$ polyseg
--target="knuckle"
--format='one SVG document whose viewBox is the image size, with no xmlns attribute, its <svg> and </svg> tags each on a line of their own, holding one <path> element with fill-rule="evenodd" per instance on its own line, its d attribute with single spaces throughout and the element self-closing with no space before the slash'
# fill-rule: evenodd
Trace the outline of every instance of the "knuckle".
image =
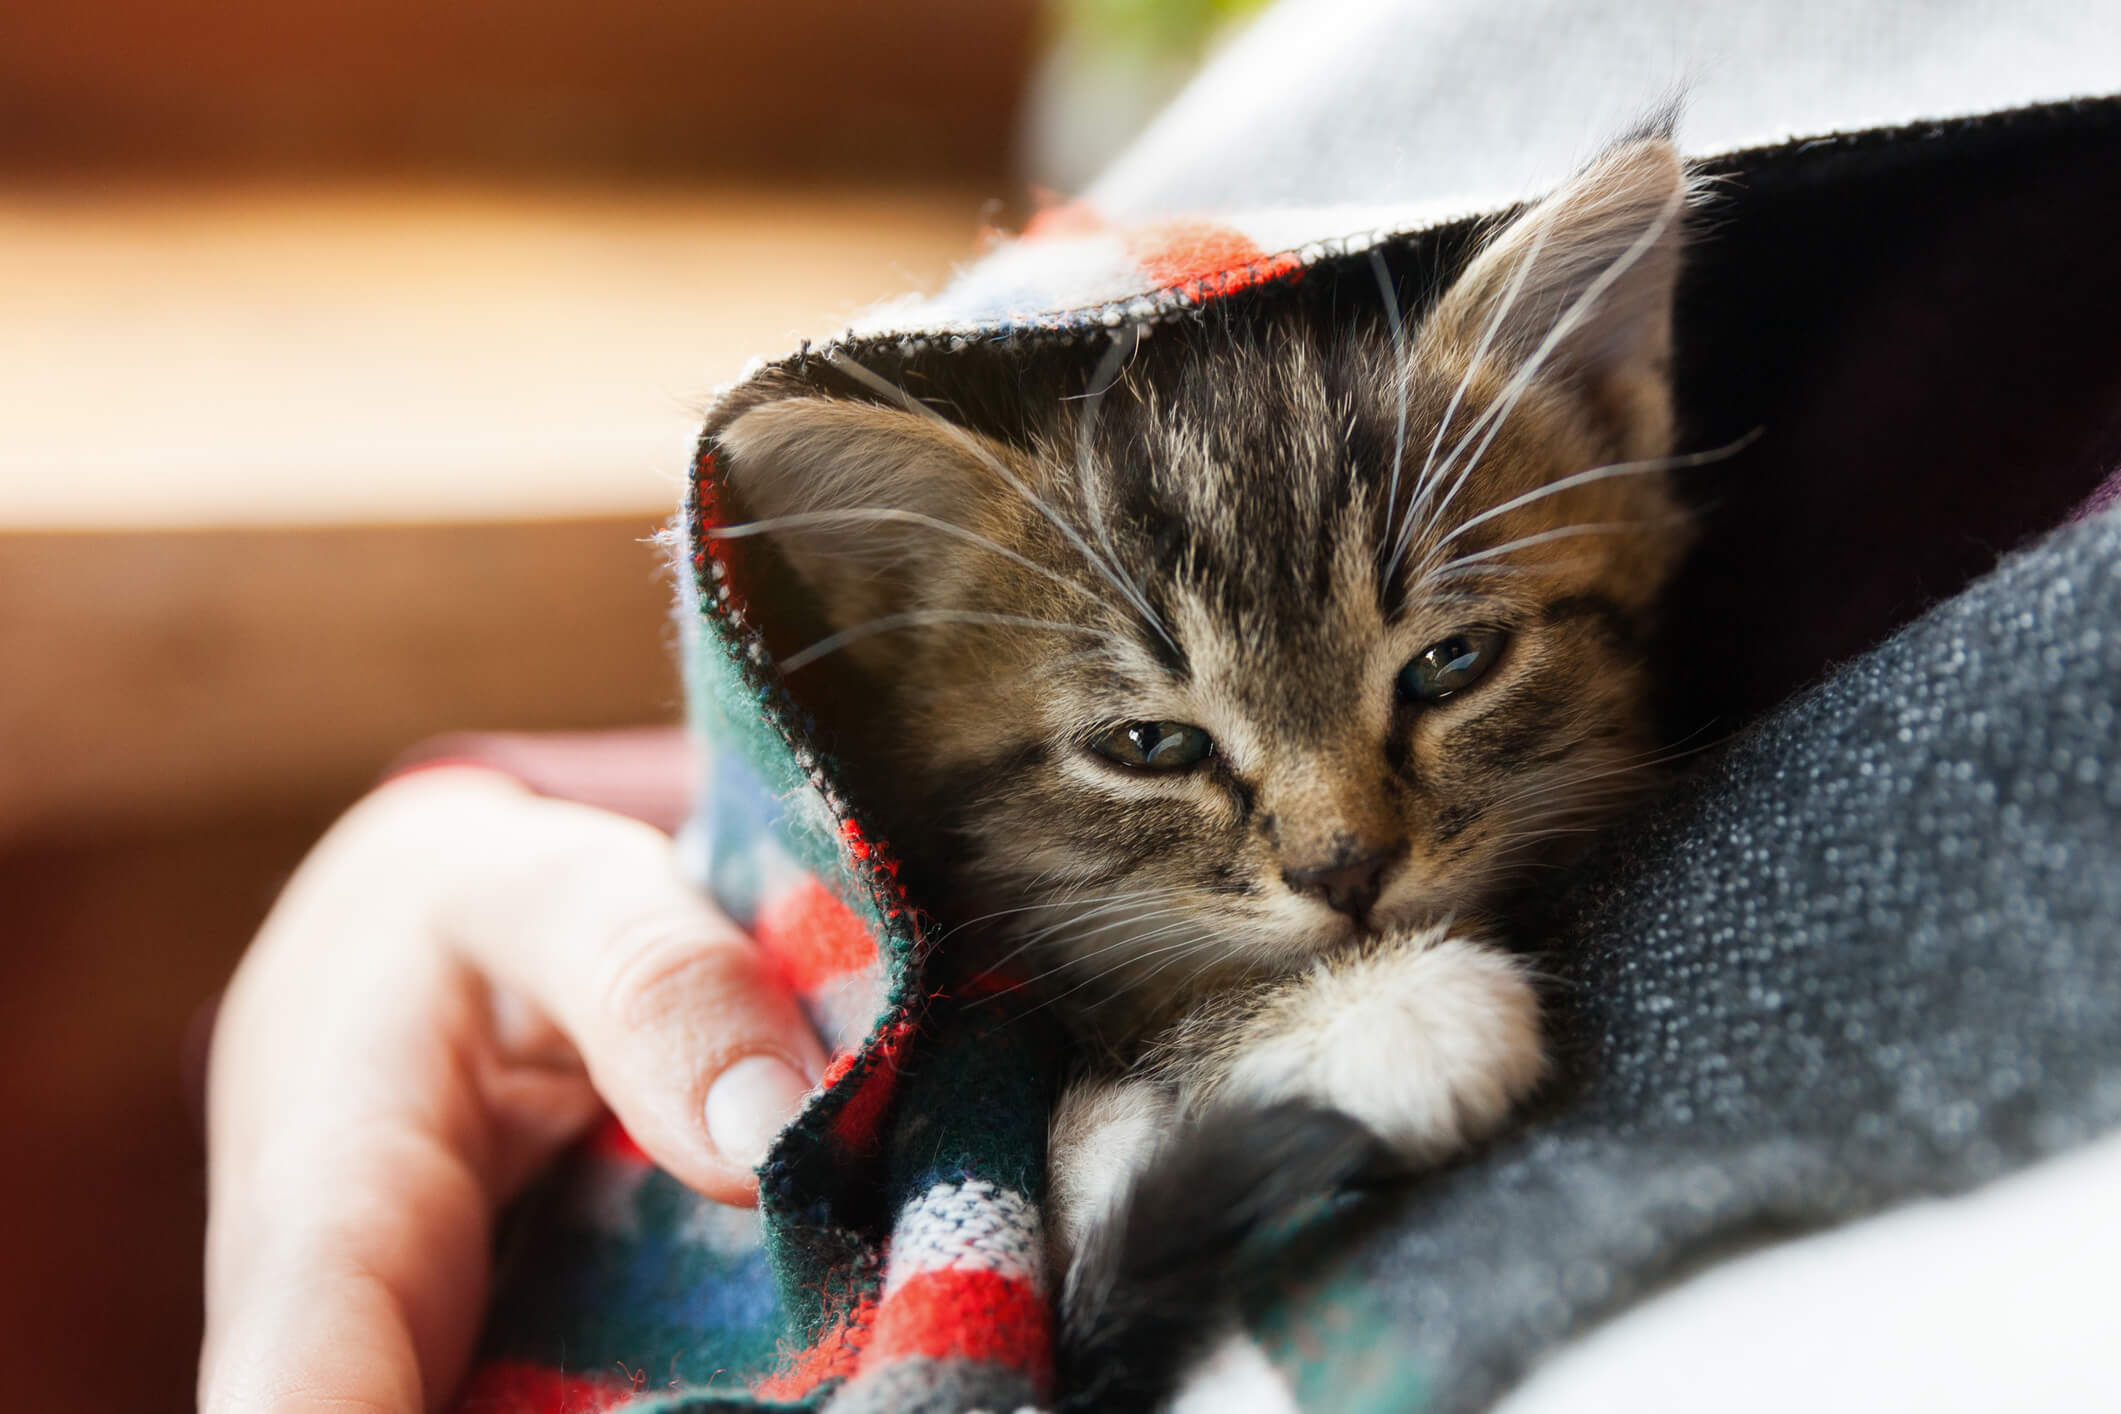
<svg viewBox="0 0 2121 1414">
<path fill-rule="evenodd" d="M 702 1011 L 752 990 L 760 963 L 748 941 L 732 930 L 705 929 L 698 919 L 665 912 L 638 917 L 615 931 L 606 949 L 598 994 L 602 1018 L 623 1029 L 653 1026 L 679 1016 L 695 1020 Z"/>
</svg>

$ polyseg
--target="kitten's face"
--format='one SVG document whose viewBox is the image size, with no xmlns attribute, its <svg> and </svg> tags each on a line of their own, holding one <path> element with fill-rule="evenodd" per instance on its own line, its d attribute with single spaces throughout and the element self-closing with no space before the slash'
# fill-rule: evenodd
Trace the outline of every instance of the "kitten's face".
<svg viewBox="0 0 2121 1414">
<path fill-rule="evenodd" d="M 1321 335 L 1296 325 L 1152 337 L 1101 397 L 1057 403 L 1031 447 L 989 444 L 902 410 L 809 400 L 767 405 L 730 429 L 739 464 L 784 468 L 744 492 L 769 515 L 888 505 L 893 517 L 781 541 L 842 629 L 889 619 L 906 627 L 848 645 L 892 690 L 898 768 L 954 818 L 958 914 L 1007 908 L 1082 972 L 1154 994 L 1219 969 L 1282 970 L 1362 935 L 1483 905 L 1500 881 L 1598 820 L 1651 748 L 1639 647 L 1655 597 L 1686 536 L 1655 467 L 1580 476 L 1591 469 L 1661 458 L 1671 438 L 1664 366 L 1672 256 L 1653 241 L 1627 267 L 1659 282 L 1647 295 L 1616 277 L 1559 340 L 1546 339 L 1576 289 L 1614 264 L 1611 251 L 1552 285 L 1521 277 L 1528 226 L 1558 269 L 1570 210 L 1539 208 L 1499 238 L 1400 347 L 1386 331 Z M 1655 148 L 1642 204 L 1670 215 L 1682 181 L 1667 148 Z M 1618 249 L 1647 228 L 1632 209 Z"/>
</svg>

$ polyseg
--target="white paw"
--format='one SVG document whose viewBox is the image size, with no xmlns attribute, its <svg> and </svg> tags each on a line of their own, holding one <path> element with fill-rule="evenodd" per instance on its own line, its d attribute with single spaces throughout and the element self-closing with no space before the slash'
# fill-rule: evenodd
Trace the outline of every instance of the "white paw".
<svg viewBox="0 0 2121 1414">
<path fill-rule="evenodd" d="M 1487 945 L 1434 935 L 1410 937 L 1356 959 L 1324 963 L 1273 1007 L 1270 1033 L 1246 1045 L 1216 1098 L 1255 1101 L 1299 1098 L 1330 1106 L 1363 1120 L 1400 1155 L 1418 1163 L 1438 1160 L 1490 1133 L 1543 1076 L 1546 1067 L 1537 996 L 1516 959 Z"/>
<path fill-rule="evenodd" d="M 1065 1277 L 1087 1234 L 1111 1213 L 1168 1133 L 1176 1102 L 1168 1086 L 1143 1080 L 1092 1079 L 1071 1084 L 1057 1105 L 1049 1127 L 1048 1190 L 1045 1214 L 1050 1272 Z"/>
</svg>

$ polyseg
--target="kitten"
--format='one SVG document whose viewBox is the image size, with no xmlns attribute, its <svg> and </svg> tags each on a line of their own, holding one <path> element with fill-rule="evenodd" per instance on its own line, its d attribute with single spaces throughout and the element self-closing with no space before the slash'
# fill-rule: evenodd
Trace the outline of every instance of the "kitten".
<svg viewBox="0 0 2121 1414">
<path fill-rule="evenodd" d="M 1690 537 L 1669 487 L 1671 306 L 1690 186 L 1671 144 L 1649 136 L 1620 143 L 1557 192 L 1500 225 L 1410 328 L 1389 308 L 1349 329 L 1294 315 L 1209 317 L 1119 345 L 1080 395 L 1025 403 L 1004 433 L 975 432 L 852 367 L 856 395 L 825 398 L 790 376 L 728 422 L 720 440 L 730 486 L 816 601 L 832 637 L 782 662 L 793 671 L 831 650 L 868 685 L 860 708 L 826 715 L 879 769 L 867 794 L 928 892 L 1024 951 L 1086 1043 L 1087 1071 L 1062 1102 L 1053 1133 L 1052 1233 L 1058 1259 L 1123 1226 L 1123 1193 L 1177 1119 L 1298 1111 L 1350 1117 L 1405 1164 L 1429 1164 L 1488 1134 L 1546 1070 L 1536 994 L 1497 917 L 1512 883 L 1610 813 L 1654 748 L 1642 651 L 1659 593 Z M 1301 1163 L 1301 1144 L 1259 1164 Z"/>
</svg>

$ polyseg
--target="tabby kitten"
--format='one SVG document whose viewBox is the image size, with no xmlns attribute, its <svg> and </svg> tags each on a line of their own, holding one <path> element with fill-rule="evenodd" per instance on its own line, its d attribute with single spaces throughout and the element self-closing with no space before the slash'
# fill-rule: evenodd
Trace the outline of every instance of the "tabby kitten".
<svg viewBox="0 0 2121 1414">
<path fill-rule="evenodd" d="M 1170 326 L 1108 358 L 1083 394 L 1023 409 L 1022 435 L 985 437 L 849 365 L 867 398 L 770 395 L 730 420 L 720 438 L 730 484 L 838 631 L 783 669 L 842 652 L 875 686 L 864 717 L 902 792 L 875 805 L 943 900 L 1024 951 L 1089 1044 L 1090 1070 L 1064 1101 L 1053 1132 L 1054 1236 L 1064 1258 L 1114 1202 L 1176 1115 L 1298 1099 L 1356 1118 L 1406 1161 L 1431 1162 L 1490 1132 L 1544 1073 L 1538 1002 L 1519 959 L 1495 945 L 1505 885 L 1609 813 L 1653 747 L 1641 650 L 1658 595 L 1689 537 L 1664 475 L 1673 434 L 1667 356 L 1689 178 L 1667 140 L 1628 140 L 1495 231 L 1411 329 L 1392 310 L 1351 331 L 1292 317 Z"/>
</svg>

